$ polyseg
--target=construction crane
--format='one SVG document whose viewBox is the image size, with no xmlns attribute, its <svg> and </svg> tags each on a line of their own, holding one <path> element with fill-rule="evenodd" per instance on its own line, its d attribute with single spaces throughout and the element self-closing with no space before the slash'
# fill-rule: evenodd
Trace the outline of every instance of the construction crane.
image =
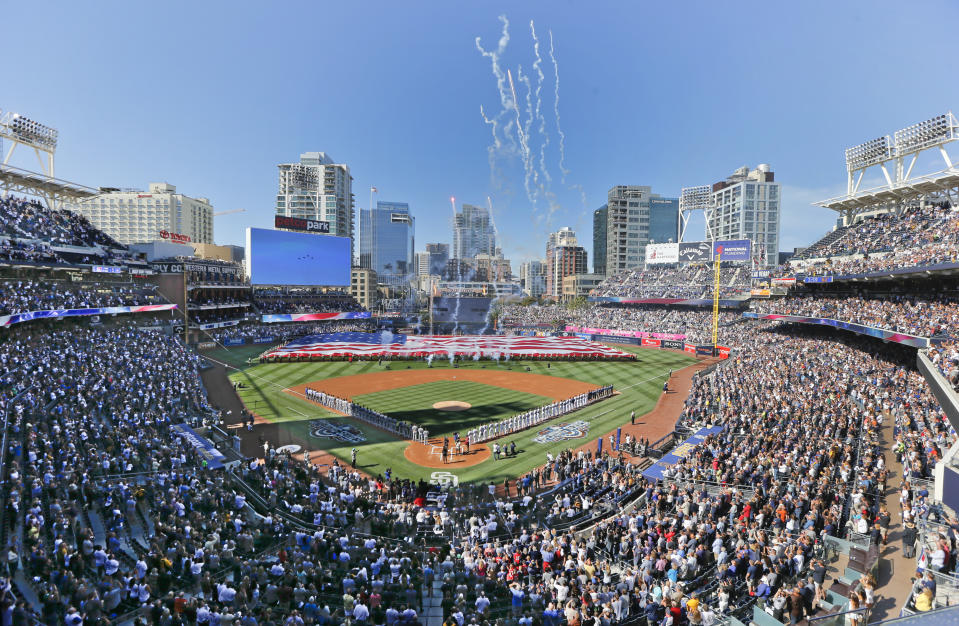
<svg viewBox="0 0 959 626">
<path fill-rule="evenodd" d="M 242 208 L 236 209 L 223 211 L 214 213 L 214 217 L 232 214 L 245 212 L 247 210 Z"/>
</svg>

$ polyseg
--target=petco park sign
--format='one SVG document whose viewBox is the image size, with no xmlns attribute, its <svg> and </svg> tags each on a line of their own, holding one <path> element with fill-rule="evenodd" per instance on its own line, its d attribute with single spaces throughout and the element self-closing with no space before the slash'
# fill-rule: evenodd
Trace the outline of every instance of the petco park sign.
<svg viewBox="0 0 959 626">
<path fill-rule="evenodd" d="M 172 233 L 165 230 L 159 231 L 159 235 L 161 239 L 168 240 L 175 243 L 190 243 L 191 239 L 189 236 L 177 233 Z"/>
<path fill-rule="evenodd" d="M 321 233 L 330 233 L 329 222 L 282 216 L 275 216 L 275 228 L 306 232 Z"/>
</svg>

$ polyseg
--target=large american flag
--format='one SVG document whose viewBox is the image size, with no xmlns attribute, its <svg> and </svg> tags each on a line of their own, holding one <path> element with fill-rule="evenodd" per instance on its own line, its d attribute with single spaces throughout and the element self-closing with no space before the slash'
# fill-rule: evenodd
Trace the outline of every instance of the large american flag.
<svg viewBox="0 0 959 626">
<path fill-rule="evenodd" d="M 565 358 L 570 357 L 623 359 L 633 358 L 631 354 L 606 345 L 576 337 L 477 336 L 409 336 L 384 332 L 376 333 L 344 332 L 309 335 L 266 353 L 264 357 L 356 356 L 377 357 L 426 357 L 430 355 L 441 358 L 447 358 L 451 355 L 482 358 L 549 357 Z"/>
</svg>

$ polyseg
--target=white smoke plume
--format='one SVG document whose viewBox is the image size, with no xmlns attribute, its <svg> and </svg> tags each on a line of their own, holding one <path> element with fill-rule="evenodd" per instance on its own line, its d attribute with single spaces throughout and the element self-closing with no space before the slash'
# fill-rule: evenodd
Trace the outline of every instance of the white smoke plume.
<svg viewBox="0 0 959 626">
<path fill-rule="evenodd" d="M 549 185 L 551 178 L 546 162 L 546 155 L 550 140 L 547 129 L 545 117 L 542 113 L 542 100 L 541 93 L 545 79 L 545 75 L 542 69 L 542 59 L 539 49 L 540 43 L 536 33 L 534 23 L 531 19 L 530 24 L 531 35 L 533 40 L 535 60 L 533 64 L 533 69 L 537 75 L 537 82 L 535 92 L 535 116 L 539 123 L 539 132 L 541 137 L 539 167 L 542 178 L 540 182 L 540 189 L 541 195 L 545 191 L 544 187 Z"/>
<path fill-rule="evenodd" d="M 565 165 L 565 134 L 562 129 L 561 124 L 559 103 L 560 101 L 559 94 L 560 84 L 558 67 L 558 63 L 555 55 L 552 31 L 549 29 L 549 37 L 550 41 L 549 52 L 553 65 L 555 78 L 554 91 L 555 96 L 554 101 L 554 111 L 556 119 L 557 131 L 559 138 L 559 167 L 562 173 L 562 181 L 565 185 L 565 180 L 569 172 Z"/>
</svg>

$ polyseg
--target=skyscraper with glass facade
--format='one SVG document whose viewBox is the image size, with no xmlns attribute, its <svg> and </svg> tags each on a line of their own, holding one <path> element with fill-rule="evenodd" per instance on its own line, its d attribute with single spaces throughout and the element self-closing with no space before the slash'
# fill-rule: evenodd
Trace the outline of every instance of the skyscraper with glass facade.
<svg viewBox="0 0 959 626">
<path fill-rule="evenodd" d="M 386 284 L 397 284 L 407 281 L 414 272 L 414 220 L 407 203 L 380 201 L 374 210 L 360 209 L 359 214 L 360 226 L 359 231 L 360 267 L 374 269 L 380 282 Z"/>
</svg>

